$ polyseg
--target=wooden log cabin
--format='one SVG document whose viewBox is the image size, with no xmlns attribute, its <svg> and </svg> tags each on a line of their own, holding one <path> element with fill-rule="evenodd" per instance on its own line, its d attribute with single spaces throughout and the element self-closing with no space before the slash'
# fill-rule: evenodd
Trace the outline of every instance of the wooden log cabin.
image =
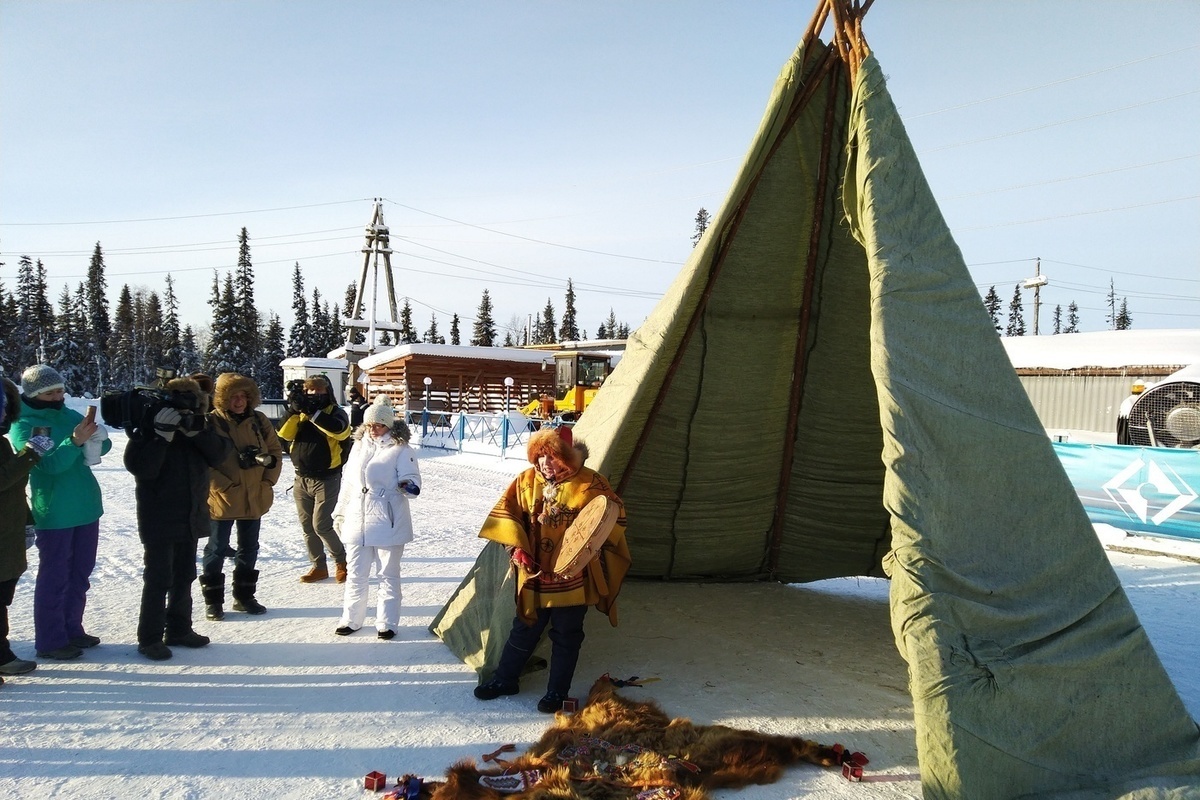
<svg viewBox="0 0 1200 800">
<path fill-rule="evenodd" d="M 369 401 L 381 392 L 388 395 L 396 409 L 421 410 L 426 407 L 426 379 L 428 379 L 428 409 L 432 412 L 468 413 L 499 413 L 505 410 L 506 396 L 509 410 L 515 410 L 542 394 L 554 394 L 553 354 L 542 351 L 510 348 L 443 345 L 418 343 L 395 346 L 358 361 L 358 383 Z M 512 387 L 506 385 L 505 378 L 512 378 Z"/>
</svg>

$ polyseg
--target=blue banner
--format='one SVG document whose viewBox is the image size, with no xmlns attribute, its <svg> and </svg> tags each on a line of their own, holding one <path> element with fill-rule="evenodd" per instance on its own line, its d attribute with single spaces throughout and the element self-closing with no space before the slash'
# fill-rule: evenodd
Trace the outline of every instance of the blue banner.
<svg viewBox="0 0 1200 800">
<path fill-rule="evenodd" d="M 1200 450 L 1054 442 L 1054 447 L 1092 523 L 1105 523 L 1123 530 L 1161 536 L 1200 540 Z"/>
</svg>

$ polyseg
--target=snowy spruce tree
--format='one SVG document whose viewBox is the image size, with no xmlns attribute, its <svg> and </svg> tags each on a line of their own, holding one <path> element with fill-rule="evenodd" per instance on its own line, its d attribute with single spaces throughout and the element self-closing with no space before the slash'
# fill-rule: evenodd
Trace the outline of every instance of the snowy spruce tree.
<svg viewBox="0 0 1200 800">
<path fill-rule="evenodd" d="M 172 277 L 169 273 L 166 277 L 166 287 L 163 298 L 162 353 L 161 365 L 178 371 L 181 358 L 181 333 L 178 312 L 179 302 L 174 290 L 174 282 Z"/>
<path fill-rule="evenodd" d="M 122 389 L 132 387 L 137 382 L 134 373 L 134 342 L 135 332 L 132 293 L 127 283 L 121 288 L 114 314 L 110 339 L 109 380 L 113 387 Z"/>
<path fill-rule="evenodd" d="M 540 324 L 537 329 L 536 342 L 543 344 L 552 344 L 557 342 L 555 316 L 555 311 L 549 297 L 545 306 L 540 315 Z"/>
<path fill-rule="evenodd" d="M 254 276 L 250 253 L 248 230 L 242 226 L 239 236 L 239 254 L 233 282 L 235 314 L 232 319 L 235 334 L 240 342 L 241 361 L 238 365 L 236 371 L 256 379 L 260 376 L 255 375 L 260 348 L 260 317 L 255 301 Z"/>
<path fill-rule="evenodd" d="M 693 247 L 697 246 L 711 222 L 711 218 L 708 211 L 702 206 L 697 213 L 695 220 L 695 228 L 691 239 Z"/>
<path fill-rule="evenodd" d="M 1079 332 L 1079 319 L 1078 306 L 1073 300 L 1068 306 L 1066 325 L 1063 331 L 1066 334 Z"/>
<path fill-rule="evenodd" d="M 999 334 L 1004 331 L 1000 318 L 1002 302 L 993 284 L 989 289 L 984 299 L 984 304 L 995 331 Z"/>
<path fill-rule="evenodd" d="M 1023 316 L 1023 309 L 1020 284 L 1015 287 L 1014 295 L 1009 305 L 1008 323 L 1006 329 L 1006 336 L 1024 336 L 1026 332 L 1026 328 Z"/>
<path fill-rule="evenodd" d="M 437 322 L 436 314 L 431 314 L 430 326 L 425 333 L 422 339 L 423 342 L 434 344 L 445 344 L 445 338 L 439 334 Z"/>
<path fill-rule="evenodd" d="M 279 316 L 271 312 L 262 336 L 262 346 L 259 355 L 256 373 L 261 395 L 266 398 L 284 398 L 284 385 L 281 361 L 285 358 L 284 345 L 284 329 Z"/>
<path fill-rule="evenodd" d="M 304 290 L 303 276 L 298 262 L 294 265 L 293 280 L 293 293 L 292 308 L 294 321 L 290 331 L 286 351 L 288 357 L 310 357 L 313 353 L 310 340 L 311 322 Z"/>
<path fill-rule="evenodd" d="M 86 333 L 86 319 L 77 305 L 75 299 L 68 286 L 64 286 L 59 298 L 59 310 L 55 320 L 53 339 L 47 347 L 47 358 L 50 363 L 56 364 L 63 377 L 67 392 L 74 396 L 82 396 L 85 392 L 84 383 L 86 379 L 84 341 Z"/>
<path fill-rule="evenodd" d="M 108 345 L 111 334 L 111 323 L 109 315 L 109 305 L 106 294 L 107 288 L 104 258 L 100 243 L 97 241 L 90 261 L 86 279 L 86 292 L 88 323 L 88 371 L 89 381 L 99 388 L 108 369 Z"/>
<path fill-rule="evenodd" d="M 476 314 L 476 318 L 473 329 L 473 334 L 470 344 L 474 346 L 483 346 L 490 347 L 495 346 L 496 338 L 496 326 L 492 315 L 493 311 L 492 304 L 488 290 L 484 289 L 481 300 Z"/>
<path fill-rule="evenodd" d="M 579 341 L 581 337 L 577 322 L 577 313 L 575 305 L 575 294 L 572 280 L 568 279 L 563 316 L 558 332 L 558 342 Z"/>
<path fill-rule="evenodd" d="M 235 319 L 238 313 L 233 276 L 227 272 L 219 297 L 215 303 L 208 345 L 204 360 L 204 371 L 211 376 L 215 377 L 225 372 L 240 372 L 246 359 L 243 343 L 239 339 L 239 332 Z"/>
<path fill-rule="evenodd" d="M 409 344 L 418 342 L 419 340 L 413 321 L 413 313 L 409 298 L 406 297 L 400 313 L 400 318 L 401 330 L 398 336 L 398 344 Z"/>
<path fill-rule="evenodd" d="M 452 318 L 450 330 L 450 344 L 456 346 L 461 344 L 460 331 L 460 323 L 458 315 L 454 314 Z"/>
</svg>

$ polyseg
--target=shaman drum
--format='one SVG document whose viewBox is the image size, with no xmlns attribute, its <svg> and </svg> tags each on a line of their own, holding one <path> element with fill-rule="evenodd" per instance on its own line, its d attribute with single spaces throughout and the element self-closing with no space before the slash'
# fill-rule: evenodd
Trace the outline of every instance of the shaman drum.
<svg viewBox="0 0 1200 800">
<path fill-rule="evenodd" d="M 606 496 L 598 496 L 586 504 L 572 524 L 565 530 L 553 572 L 562 578 L 572 578 L 580 574 L 599 552 L 615 525 L 619 512 L 619 505 Z"/>
</svg>

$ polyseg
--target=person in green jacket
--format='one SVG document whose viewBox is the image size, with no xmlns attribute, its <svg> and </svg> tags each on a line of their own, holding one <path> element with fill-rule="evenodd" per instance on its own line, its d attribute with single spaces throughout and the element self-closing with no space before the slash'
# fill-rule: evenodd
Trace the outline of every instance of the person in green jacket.
<svg viewBox="0 0 1200 800">
<path fill-rule="evenodd" d="M 17 675 L 29 672 L 36 668 L 36 662 L 18 658 L 12 650 L 8 638 L 9 629 L 8 608 L 13 599 L 18 581 L 27 568 L 26 550 L 29 545 L 26 539 L 26 529 L 32 522 L 26 498 L 26 489 L 29 473 L 41 458 L 37 448 L 45 442 L 28 443 L 18 454 L 7 440 L 0 439 L 0 675 Z M 0 394 L 0 435 L 8 432 L 14 419 L 19 416 L 21 409 L 19 390 L 9 379 L 0 379 L 4 387 Z"/>
<path fill-rule="evenodd" d="M 65 385 L 60 372 L 45 364 L 30 367 L 22 374 L 22 412 L 8 434 L 17 452 L 36 435 L 47 435 L 53 444 L 31 473 L 29 485 L 39 559 L 34 595 L 35 649 L 39 658 L 68 659 L 79 657 L 84 649 L 100 644 L 99 638 L 85 632 L 83 620 L 91 574 L 95 565 L 99 534 L 99 520 L 103 512 L 100 487 L 84 457 L 84 445 L 98 440 L 101 455 L 113 447 L 104 429 L 75 410 L 65 407 Z"/>
</svg>

